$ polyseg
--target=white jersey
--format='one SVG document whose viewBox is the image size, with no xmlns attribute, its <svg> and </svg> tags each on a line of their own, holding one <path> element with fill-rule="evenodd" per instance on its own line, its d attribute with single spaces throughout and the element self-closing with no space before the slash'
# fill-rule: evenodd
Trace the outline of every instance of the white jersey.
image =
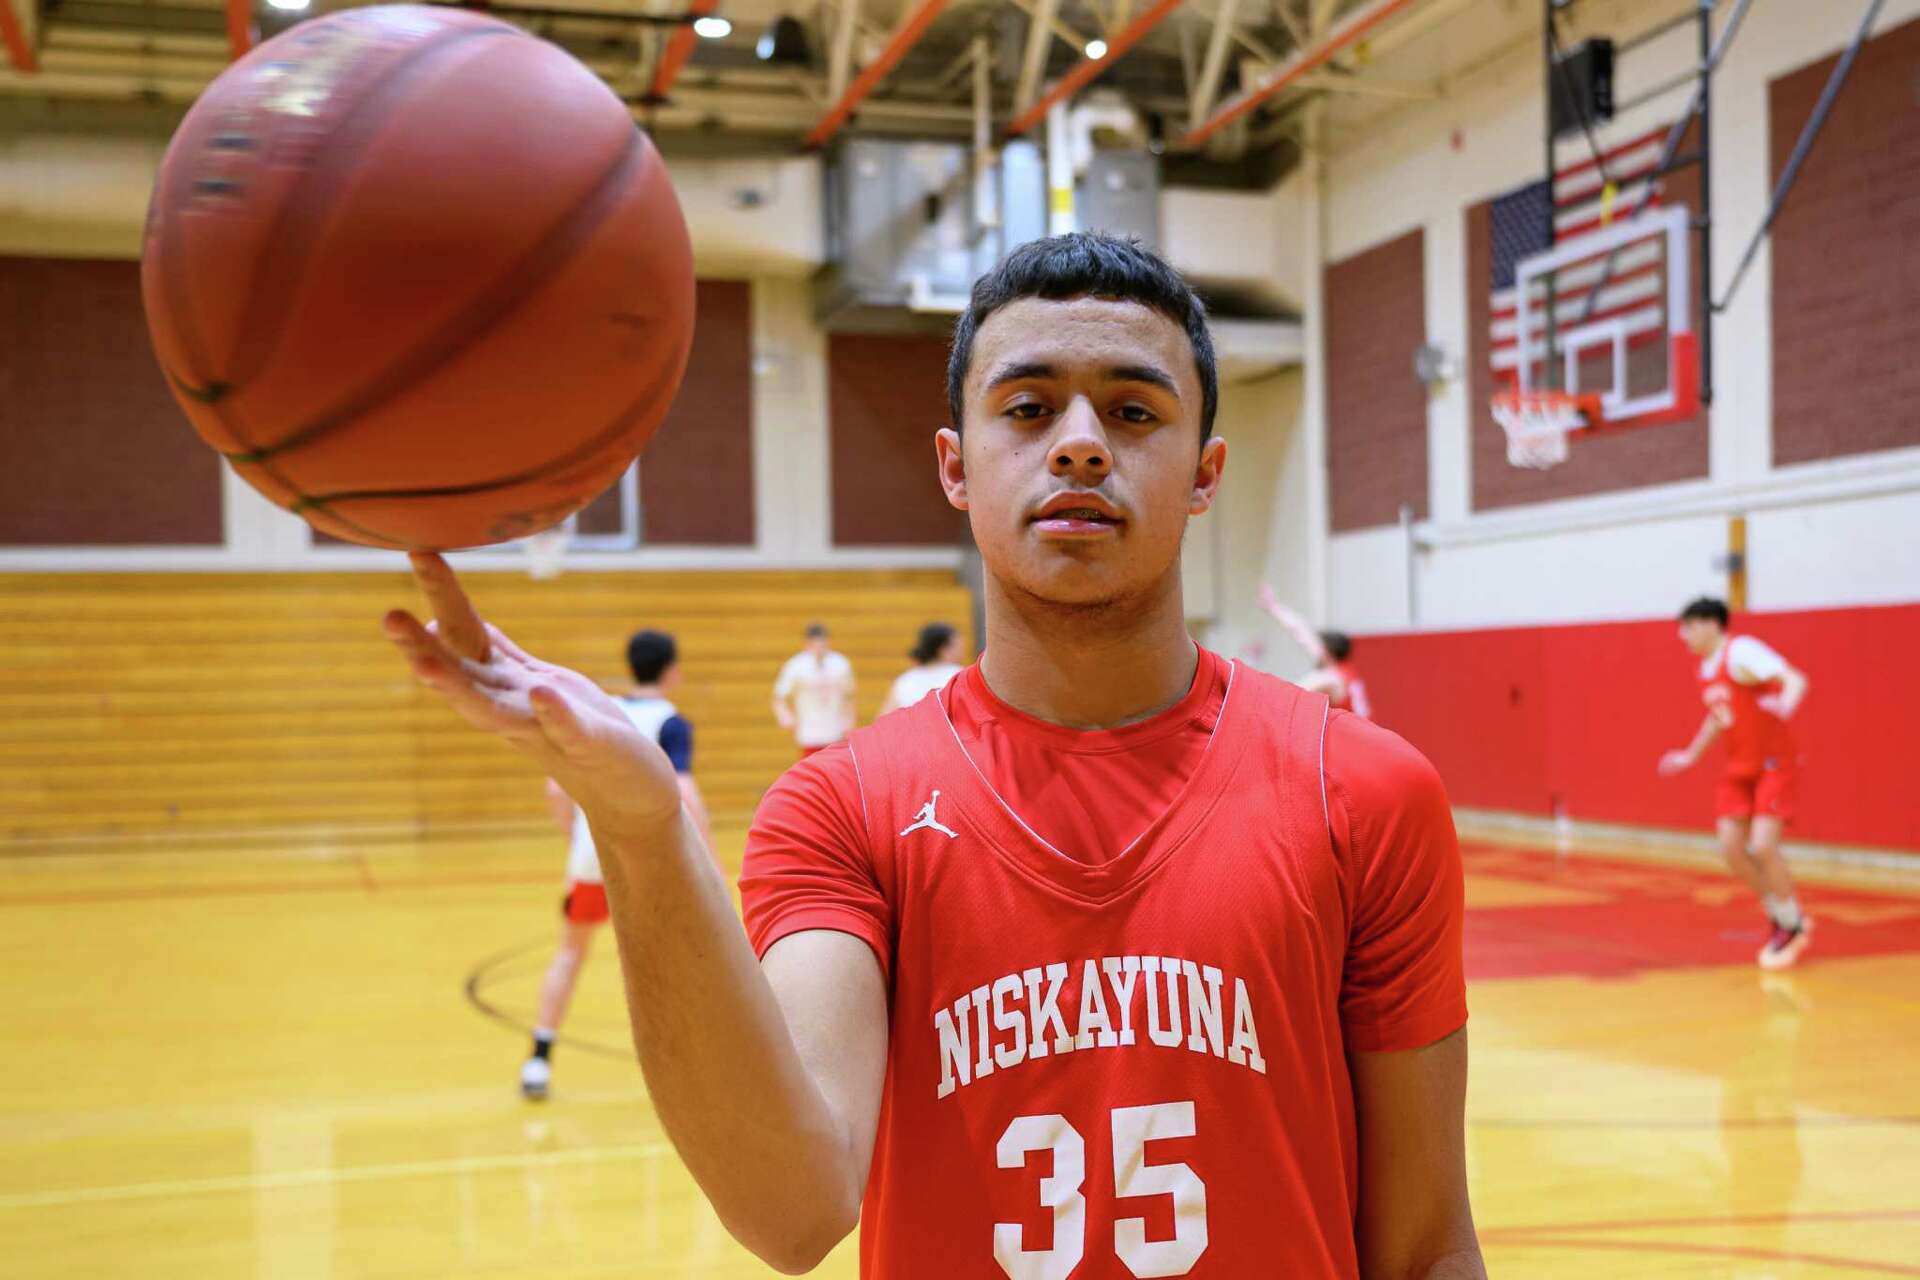
<svg viewBox="0 0 1920 1280">
<path fill-rule="evenodd" d="M 567 871 L 568 880 L 573 882 L 601 883 L 603 878 L 597 854 L 584 812 L 575 805 Z M 650 738 L 659 741 L 663 726 L 678 713 L 675 704 L 663 697 L 623 698 L 615 699 L 635 727 Z"/>
<path fill-rule="evenodd" d="M 774 687 L 775 698 L 790 699 L 796 717 L 795 738 L 801 747 L 822 747 L 839 741 L 851 731 L 853 725 L 848 695 L 853 687 L 853 671 L 847 658 L 833 650 L 818 656 L 804 650 L 788 660 L 782 667 Z"/>
<path fill-rule="evenodd" d="M 956 663 L 932 663 L 910 668 L 897 678 L 890 689 L 888 705 L 894 708 L 901 708 L 913 705 L 930 693 L 942 688 L 963 669 Z"/>
<path fill-rule="evenodd" d="M 1734 636 L 1723 642 L 1726 648 L 1727 668 L 1733 679 L 1742 684 L 1766 684 L 1783 677 L 1788 669 L 1787 661 L 1777 652 L 1756 637 L 1744 634 Z M 1701 661 L 1700 677 L 1703 681 L 1712 680 L 1721 652 L 1717 649 Z"/>
</svg>

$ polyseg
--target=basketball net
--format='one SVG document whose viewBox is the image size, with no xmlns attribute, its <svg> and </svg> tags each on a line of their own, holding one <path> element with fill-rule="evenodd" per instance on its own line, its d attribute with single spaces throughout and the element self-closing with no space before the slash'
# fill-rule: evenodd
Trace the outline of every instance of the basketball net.
<svg viewBox="0 0 1920 1280">
<path fill-rule="evenodd" d="M 1509 464 L 1543 471 L 1566 461 L 1570 454 L 1569 433 L 1589 425 L 1599 398 L 1555 392 L 1510 391 L 1497 394 L 1492 399 L 1492 413 L 1507 435 Z"/>
<path fill-rule="evenodd" d="M 522 539 L 520 543 L 527 557 L 529 576 L 535 580 L 547 580 L 559 576 L 563 568 L 566 552 L 574 534 L 575 520 L 571 517 L 561 523 Z"/>
</svg>

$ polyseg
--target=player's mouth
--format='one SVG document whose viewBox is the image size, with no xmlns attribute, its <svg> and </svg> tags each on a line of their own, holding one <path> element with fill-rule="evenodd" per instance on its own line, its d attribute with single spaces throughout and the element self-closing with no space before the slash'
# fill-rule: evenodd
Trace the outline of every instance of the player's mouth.
<svg viewBox="0 0 1920 1280">
<path fill-rule="evenodd" d="M 1081 492 L 1057 494 L 1042 505 L 1029 521 L 1037 532 L 1050 538 L 1079 539 L 1111 536 L 1124 521 L 1118 510 L 1104 498 L 1096 494 Z"/>
</svg>

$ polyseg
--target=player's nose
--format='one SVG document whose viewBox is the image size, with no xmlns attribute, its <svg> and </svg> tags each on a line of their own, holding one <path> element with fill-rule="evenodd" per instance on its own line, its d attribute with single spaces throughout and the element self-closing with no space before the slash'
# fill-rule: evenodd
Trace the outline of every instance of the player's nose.
<svg viewBox="0 0 1920 1280">
<path fill-rule="evenodd" d="M 1050 449 L 1049 466 L 1052 475 L 1072 478 L 1084 484 L 1096 483 L 1112 469 L 1112 453 L 1099 416 L 1085 397 L 1076 397 L 1062 416 Z"/>
</svg>

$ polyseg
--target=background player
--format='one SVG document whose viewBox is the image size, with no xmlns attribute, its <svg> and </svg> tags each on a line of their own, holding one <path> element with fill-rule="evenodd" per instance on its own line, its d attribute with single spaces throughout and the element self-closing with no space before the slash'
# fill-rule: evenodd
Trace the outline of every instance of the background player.
<svg viewBox="0 0 1920 1280">
<path fill-rule="evenodd" d="M 815 621 L 806 627 L 804 648 L 784 663 L 774 685 L 772 705 L 777 722 L 794 735 L 801 758 L 843 739 L 853 727 L 855 716 L 855 680 L 850 660 L 831 648 L 827 626 Z"/>
<path fill-rule="evenodd" d="M 1366 685 L 1351 660 L 1353 641 L 1345 633 L 1333 630 L 1317 631 L 1308 624 L 1304 617 L 1280 601 L 1269 586 L 1263 585 L 1259 594 L 1263 607 L 1313 659 L 1316 668 L 1295 682 L 1306 688 L 1326 694 L 1333 706 L 1370 719 L 1371 711 Z"/>
<path fill-rule="evenodd" d="M 909 655 L 914 665 L 897 677 L 890 689 L 881 709 L 882 714 L 917 702 L 928 693 L 945 686 L 961 670 L 960 661 L 962 643 L 958 630 L 950 624 L 935 622 L 923 626 Z"/>
<path fill-rule="evenodd" d="M 531 1056 L 522 1064 L 521 1091 L 529 1098 L 545 1098 L 549 1088 L 554 1037 L 562 1026 L 595 931 L 609 916 L 601 868 L 587 819 L 555 779 L 546 782 L 557 818 L 570 839 L 561 939 L 540 988 Z M 711 849 L 711 831 L 705 803 L 692 774 L 693 728 L 667 697 L 680 678 L 675 638 L 663 631 L 643 630 L 630 637 L 626 657 L 635 684 L 629 694 L 614 700 L 636 729 L 659 745 L 673 769 L 685 808 Z"/>
<path fill-rule="evenodd" d="M 1799 760 L 1788 722 L 1803 701 L 1809 686 L 1808 678 L 1757 637 L 1728 634 L 1729 610 L 1723 601 L 1703 596 L 1689 603 L 1679 615 L 1679 639 L 1700 660 L 1698 675 L 1707 711 L 1699 730 L 1689 746 L 1665 753 L 1658 765 L 1663 777 L 1690 769 L 1718 737 L 1727 737 L 1727 758 L 1715 800 L 1717 834 L 1723 858 L 1734 874 L 1761 896 L 1772 930 L 1757 959 L 1763 969 L 1781 969 L 1794 964 L 1810 941 L 1811 920 L 1802 912 L 1780 844 L 1783 825 L 1793 817 Z"/>
<path fill-rule="evenodd" d="M 585 677 L 530 657 L 478 618 L 443 560 L 415 557 L 439 630 L 396 611 L 385 624 L 415 673 L 472 722 L 520 745 L 588 808 L 603 853 L 634 1035 L 652 1101 L 683 1160 L 735 1237 L 781 1271 L 808 1271 L 860 1221 L 863 1275 L 1180 1275 L 1278 1275 L 1390 1280 L 1474 1280 L 1485 1277 L 1465 1191 L 1461 867 L 1445 795 L 1430 767 L 1403 742 L 1305 691 L 1200 650 L 1186 631 L 1178 555 L 1189 517 L 1211 507 L 1227 451 L 1210 433 L 1218 393 L 1202 306 L 1171 268 L 1134 244 L 1073 234 L 1025 244 L 978 283 L 957 330 L 948 377 L 957 426 L 938 433 L 940 478 L 950 503 L 967 512 L 985 567 L 986 656 L 945 691 L 797 764 L 765 798 L 751 829 L 742 886 L 751 947 L 661 754 Z M 1173 1212 L 1150 1241 L 1145 1197 Z"/>
</svg>

